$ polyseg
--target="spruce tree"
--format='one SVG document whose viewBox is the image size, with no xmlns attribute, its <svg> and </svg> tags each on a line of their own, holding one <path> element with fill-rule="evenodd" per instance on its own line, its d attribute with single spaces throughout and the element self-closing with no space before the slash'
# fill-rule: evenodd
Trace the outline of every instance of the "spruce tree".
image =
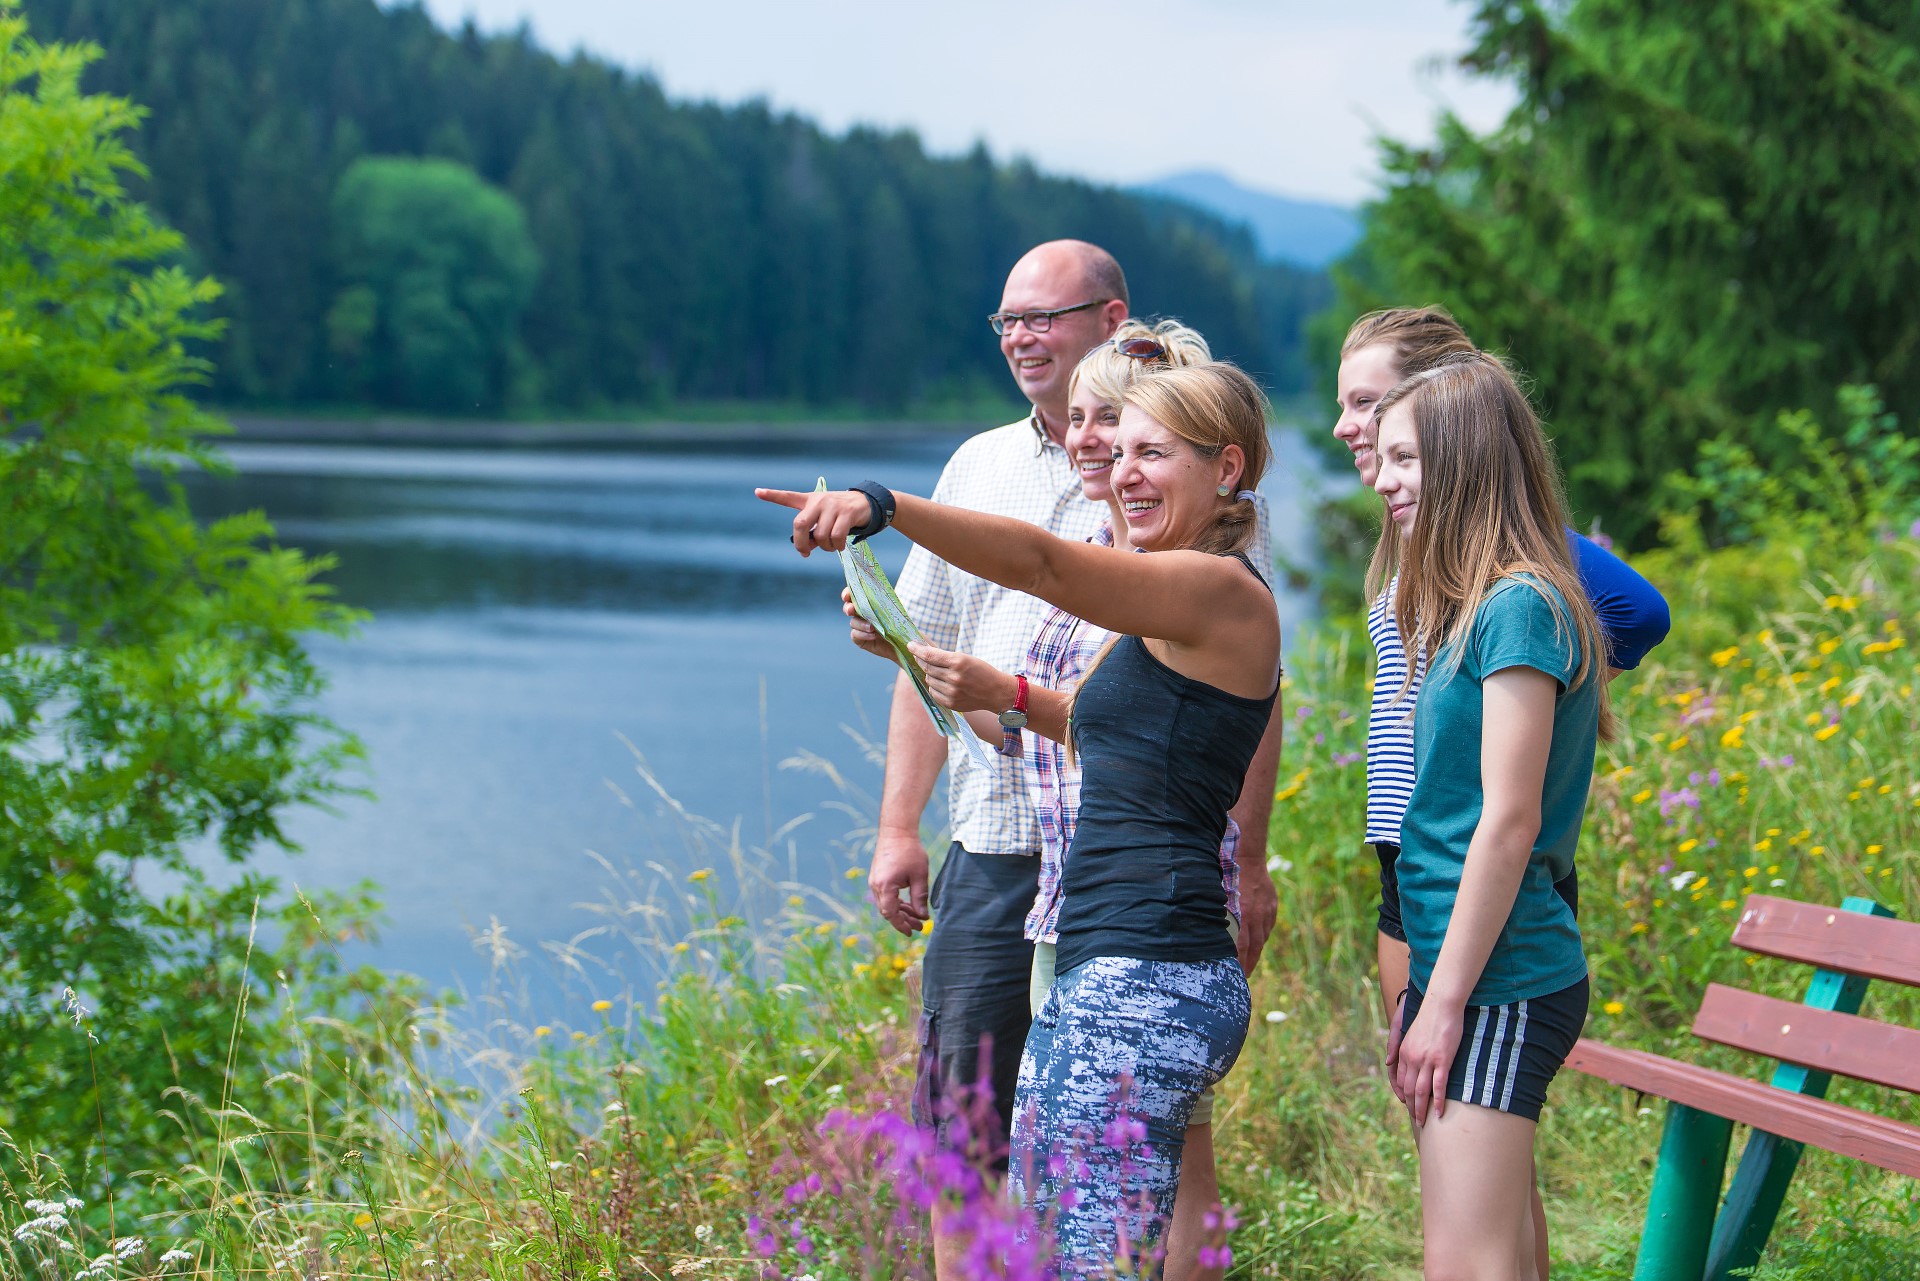
<svg viewBox="0 0 1920 1281">
<path fill-rule="evenodd" d="M 1701 441 L 1727 431 L 1751 432 L 1763 461 L 1777 412 L 1803 406 L 1825 414 L 1843 384 L 1874 383 L 1903 422 L 1920 417 L 1920 7 L 1893 0 L 1500 0 L 1479 5 L 1467 67 L 1514 81 L 1520 100 L 1501 126 L 1481 136 L 1447 116 L 1431 149 L 1385 143 L 1389 188 L 1372 210 L 1367 241 L 1340 283 L 1346 316 L 1377 306 L 1437 302 L 1451 308 L 1481 345 L 1509 352 L 1530 376 L 1557 441 L 1577 513 L 1637 542 L 1653 533 L 1652 487 L 1672 470 L 1690 466 Z"/>
</svg>

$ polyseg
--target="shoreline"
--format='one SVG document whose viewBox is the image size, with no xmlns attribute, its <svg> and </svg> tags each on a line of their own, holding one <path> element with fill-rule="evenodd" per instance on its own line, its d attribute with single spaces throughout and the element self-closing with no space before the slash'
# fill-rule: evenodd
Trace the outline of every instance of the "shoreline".
<svg viewBox="0 0 1920 1281">
<path fill-rule="evenodd" d="M 859 440 L 880 436 L 944 437 L 977 432 L 1000 424 L 975 420 L 771 421 L 634 421 L 630 422 L 465 420 L 457 419 L 307 417 L 213 410 L 209 411 L 233 428 L 224 440 L 243 443 L 283 443 L 465 448 L 605 448 L 611 446 L 738 442 L 790 437 L 827 441 Z"/>
</svg>

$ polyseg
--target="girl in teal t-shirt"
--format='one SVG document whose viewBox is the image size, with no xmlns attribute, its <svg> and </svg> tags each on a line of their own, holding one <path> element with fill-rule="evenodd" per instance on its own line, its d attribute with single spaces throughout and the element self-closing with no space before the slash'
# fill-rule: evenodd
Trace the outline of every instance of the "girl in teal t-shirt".
<svg viewBox="0 0 1920 1281">
<path fill-rule="evenodd" d="M 1505 365 L 1476 351 L 1452 358 L 1393 387 L 1377 408 L 1377 489 L 1388 508 L 1375 568 L 1399 575 L 1393 621 L 1407 652 L 1432 655 L 1414 716 L 1415 784 L 1402 825 L 1398 870 L 1403 922 L 1411 951 L 1410 980 L 1387 1054 L 1392 1087 L 1411 1112 L 1420 1155 L 1424 1237 L 1430 1275 L 1532 1275 L 1536 1269 L 1532 1203 L 1534 1134 L 1548 1085 L 1578 1038 L 1588 1007 L 1586 964 L 1572 911 L 1552 886 L 1571 870 L 1598 738 L 1611 727 L 1604 694 L 1606 648 L 1566 540 L 1567 516 L 1558 473 L 1539 423 Z"/>
</svg>

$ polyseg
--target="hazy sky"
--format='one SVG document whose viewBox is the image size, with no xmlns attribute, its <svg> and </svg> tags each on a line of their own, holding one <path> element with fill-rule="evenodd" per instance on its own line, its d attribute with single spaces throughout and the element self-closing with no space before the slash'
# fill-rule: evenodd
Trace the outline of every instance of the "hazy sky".
<svg viewBox="0 0 1920 1281">
<path fill-rule="evenodd" d="M 1463 47 L 1468 6 L 1446 0 L 1045 0 L 930 3 L 896 0 L 425 0 L 426 8 L 447 26 L 472 15 L 484 31 L 507 30 L 526 20 L 543 46 L 560 54 L 582 48 L 625 66 L 651 69 L 672 96 L 735 102 L 758 95 L 839 131 L 856 122 L 913 127 L 935 153 L 961 152 L 983 138 L 999 159 L 1022 153 L 1047 170 L 1127 183 L 1192 168 L 1220 169 L 1249 186 L 1349 203 L 1366 197 L 1375 181 L 1374 133 L 1425 141 L 1442 102 L 1482 127 L 1499 119 L 1511 97 L 1505 86 L 1471 81 L 1440 67 Z"/>
</svg>

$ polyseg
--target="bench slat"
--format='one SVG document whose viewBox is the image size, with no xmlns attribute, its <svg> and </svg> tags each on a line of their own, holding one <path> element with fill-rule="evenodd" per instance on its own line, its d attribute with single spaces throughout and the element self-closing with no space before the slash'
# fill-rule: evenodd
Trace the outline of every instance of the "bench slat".
<svg viewBox="0 0 1920 1281">
<path fill-rule="evenodd" d="M 1786 1138 L 1920 1179 L 1920 1127 L 1723 1073 L 1640 1051 L 1620 1048 L 1582 1038 L 1566 1061 L 1568 1067 L 1630 1089 L 1693 1107 Z"/>
<path fill-rule="evenodd" d="M 1715 983 L 1709 985 L 1691 1031 L 1702 1039 L 1806 1067 L 1913 1092 L 1920 1092 L 1920 1031 L 1744 991 Z"/>
<path fill-rule="evenodd" d="M 1870 978 L 1920 986 L 1920 923 L 1875 916 L 1765 895 L 1750 895 L 1746 901 L 1731 940 L 1746 950 Z"/>
</svg>

